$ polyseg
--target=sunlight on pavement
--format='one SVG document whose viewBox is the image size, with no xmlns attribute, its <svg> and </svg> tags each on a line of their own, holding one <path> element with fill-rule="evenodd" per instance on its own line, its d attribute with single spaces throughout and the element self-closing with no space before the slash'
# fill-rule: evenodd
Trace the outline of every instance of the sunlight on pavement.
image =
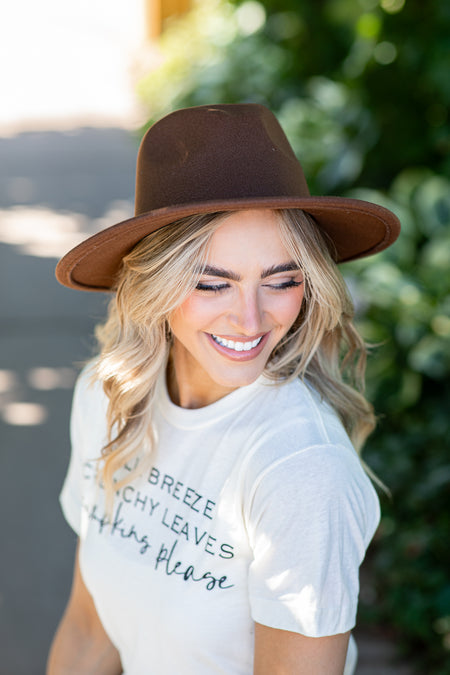
<svg viewBox="0 0 450 675">
<path fill-rule="evenodd" d="M 0 394 L 6 393 L 16 387 L 18 382 L 17 375 L 13 371 L 9 370 L 5 370 L 1 369 L 0 372 Z"/>
<path fill-rule="evenodd" d="M 24 403 L 15 402 L 6 404 L 0 411 L 0 414 L 4 421 L 8 424 L 16 426 L 31 426 L 43 424 L 46 420 L 48 416 L 47 409 L 42 405 L 34 403 Z"/>
<path fill-rule="evenodd" d="M 45 258 L 59 258 L 84 239 L 107 226 L 126 219 L 132 215 L 133 206 L 130 201 L 113 201 L 108 207 L 105 213 L 101 218 L 91 219 L 80 213 L 60 212 L 43 207 L 32 207 L 18 206 L 8 209 L 0 210 L 0 242 L 14 246 L 20 253 Z"/>
<path fill-rule="evenodd" d="M 27 374 L 27 379 L 29 384 L 33 389 L 46 391 L 58 388 L 62 388 L 71 389 L 75 383 L 76 377 L 76 373 L 74 369 L 66 367 L 58 368 L 41 367 L 37 368 L 32 368 Z"/>
<path fill-rule="evenodd" d="M 4 423 L 15 426 L 35 426 L 43 424 L 47 421 L 49 414 L 47 407 L 40 403 L 20 400 L 29 397 L 30 390 L 41 391 L 48 391 L 64 389 L 70 390 L 74 385 L 77 375 L 76 369 L 68 367 L 34 367 L 25 372 L 23 379 L 14 370 L 0 370 L 0 418 Z"/>
<path fill-rule="evenodd" d="M 86 218 L 80 214 L 60 213 L 44 208 L 15 207 L 10 209 L 0 211 L 0 241 L 15 246 L 22 253 L 42 257 L 59 257 L 61 251 L 65 251 L 79 243 L 84 236 L 83 232 L 86 226 Z"/>
</svg>

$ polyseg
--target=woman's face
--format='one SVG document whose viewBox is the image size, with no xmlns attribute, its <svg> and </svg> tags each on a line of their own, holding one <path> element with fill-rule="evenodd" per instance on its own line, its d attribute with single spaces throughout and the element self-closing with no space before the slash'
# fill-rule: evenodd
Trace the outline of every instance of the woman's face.
<svg viewBox="0 0 450 675">
<path fill-rule="evenodd" d="M 236 212 L 228 216 L 213 235 L 205 271 L 199 278 L 197 287 L 170 317 L 170 324 L 174 339 L 172 351 L 173 375 L 169 382 L 169 391 L 174 402 L 184 407 L 196 408 L 212 403 L 237 388 L 252 383 L 261 375 L 274 348 L 289 330 L 299 313 L 304 293 L 303 274 L 291 258 L 280 238 L 277 213 L 267 209 Z"/>
</svg>

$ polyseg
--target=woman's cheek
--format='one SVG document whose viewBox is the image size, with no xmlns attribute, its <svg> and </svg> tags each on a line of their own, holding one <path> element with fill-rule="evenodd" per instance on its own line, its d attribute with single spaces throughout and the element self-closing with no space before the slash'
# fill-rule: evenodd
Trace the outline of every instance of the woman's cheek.
<svg viewBox="0 0 450 675">
<path fill-rule="evenodd" d="M 220 297 L 220 294 L 211 292 L 211 296 L 205 296 L 197 297 L 193 295 L 184 302 L 180 307 L 183 311 L 185 318 L 189 320 L 189 323 L 198 325 L 200 326 L 212 320 L 225 311 L 226 306 L 226 302 L 224 298 Z"/>
<path fill-rule="evenodd" d="M 277 317 L 279 323 L 287 324 L 288 323 L 292 324 L 297 317 L 300 311 L 304 294 L 302 290 L 298 289 L 293 289 L 283 297 L 274 299 L 271 305 L 271 313 Z"/>
</svg>

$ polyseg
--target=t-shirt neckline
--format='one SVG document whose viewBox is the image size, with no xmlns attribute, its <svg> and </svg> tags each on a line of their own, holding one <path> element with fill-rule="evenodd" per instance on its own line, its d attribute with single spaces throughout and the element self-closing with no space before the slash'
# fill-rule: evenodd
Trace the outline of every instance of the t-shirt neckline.
<svg viewBox="0 0 450 675">
<path fill-rule="evenodd" d="M 262 373 L 253 383 L 238 388 L 211 404 L 198 408 L 184 408 L 173 403 L 168 393 L 165 370 L 159 378 L 157 388 L 157 406 L 164 417 L 176 426 L 184 428 L 194 428 L 209 423 L 213 423 L 239 410 L 253 399 L 264 388 L 274 383 Z"/>
</svg>

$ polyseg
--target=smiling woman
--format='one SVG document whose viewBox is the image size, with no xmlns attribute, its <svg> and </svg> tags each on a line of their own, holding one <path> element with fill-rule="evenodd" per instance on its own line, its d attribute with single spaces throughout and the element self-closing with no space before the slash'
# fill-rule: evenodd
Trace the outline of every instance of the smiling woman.
<svg viewBox="0 0 450 675">
<path fill-rule="evenodd" d="M 80 538 L 71 598 L 50 652 L 48 673 L 54 675 L 64 672 L 192 674 L 351 674 L 355 664 L 354 643 L 348 638 L 355 622 L 358 594 L 358 569 L 379 521 L 379 502 L 357 454 L 374 425 L 373 411 L 363 394 L 365 346 L 352 324 L 353 307 L 336 263 L 374 253 L 392 243 L 398 234 L 398 220 L 387 210 L 366 202 L 330 197 L 311 197 L 300 165 L 273 115 L 260 105 L 216 105 L 177 111 L 155 124 L 146 135 L 139 151 L 135 217 L 99 232 L 68 253 L 57 266 L 58 280 L 72 288 L 113 291 L 107 321 L 98 329 L 99 355 L 85 370 L 76 385 L 72 416 L 72 456 L 61 499 L 65 516 Z"/>
</svg>

